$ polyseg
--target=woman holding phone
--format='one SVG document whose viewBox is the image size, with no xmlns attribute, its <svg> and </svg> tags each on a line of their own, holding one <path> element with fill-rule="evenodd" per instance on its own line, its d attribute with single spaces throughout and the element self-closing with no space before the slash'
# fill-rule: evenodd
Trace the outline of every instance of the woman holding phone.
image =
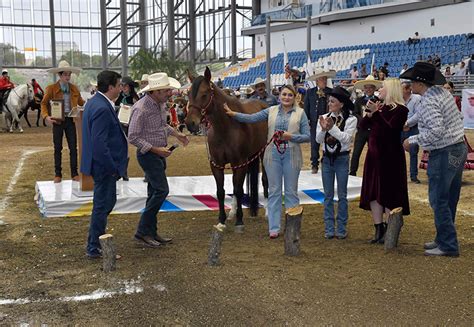
<svg viewBox="0 0 474 327">
<path fill-rule="evenodd" d="M 400 136 L 408 115 L 408 110 L 404 105 L 400 80 L 393 78 L 384 80 L 383 86 L 379 91 L 379 98 L 383 99 L 383 103 L 379 101 L 375 102 L 369 101 L 366 108 L 368 114 L 360 121 L 360 126 L 371 130 L 367 155 L 365 160 L 360 203 L 360 208 L 371 211 L 375 229 L 375 235 L 370 243 L 383 243 L 387 224 L 383 222 L 383 215 L 398 207 L 403 207 L 403 215 L 409 215 L 409 208 L 405 154 L 400 140 Z"/>
</svg>

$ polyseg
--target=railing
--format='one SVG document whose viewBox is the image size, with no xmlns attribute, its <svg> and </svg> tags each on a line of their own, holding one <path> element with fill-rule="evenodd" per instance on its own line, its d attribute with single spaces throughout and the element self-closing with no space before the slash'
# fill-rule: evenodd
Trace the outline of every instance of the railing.
<svg viewBox="0 0 474 327">
<path fill-rule="evenodd" d="M 265 24 L 267 16 L 273 19 L 296 19 L 310 17 L 312 16 L 312 11 L 313 5 L 306 5 L 304 6 L 296 7 L 288 6 L 288 7 L 278 11 L 269 12 L 261 14 L 253 18 L 251 24 L 252 26 Z"/>
</svg>

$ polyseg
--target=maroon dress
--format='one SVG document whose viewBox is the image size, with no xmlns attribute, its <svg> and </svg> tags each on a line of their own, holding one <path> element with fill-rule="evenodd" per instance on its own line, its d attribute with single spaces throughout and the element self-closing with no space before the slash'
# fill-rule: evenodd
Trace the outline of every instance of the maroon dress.
<svg viewBox="0 0 474 327">
<path fill-rule="evenodd" d="M 385 208 L 392 210 L 398 207 L 402 207 L 404 216 L 410 214 L 409 205 L 407 183 L 407 177 L 405 155 L 401 140 L 401 133 L 404 125 L 407 119 L 408 110 L 405 106 L 399 105 L 394 109 L 390 106 L 383 106 L 381 110 L 373 114 L 371 118 L 366 116 L 361 120 L 360 127 L 364 129 L 370 128 L 370 134 L 368 142 L 368 149 L 365 161 L 360 201 L 360 208 L 370 211 L 370 202 L 375 200 Z"/>
</svg>

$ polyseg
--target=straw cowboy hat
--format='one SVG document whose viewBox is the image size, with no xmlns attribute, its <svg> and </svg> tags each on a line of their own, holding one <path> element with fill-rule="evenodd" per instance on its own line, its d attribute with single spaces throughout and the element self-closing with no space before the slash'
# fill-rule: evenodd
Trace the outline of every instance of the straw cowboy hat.
<svg viewBox="0 0 474 327">
<path fill-rule="evenodd" d="M 263 79 L 259 77 L 257 77 L 254 82 L 253 85 L 254 86 L 258 85 L 259 84 L 263 84 L 261 83 L 265 84 L 266 83 L 266 79 Z"/>
<path fill-rule="evenodd" d="M 433 85 L 443 85 L 446 83 L 446 79 L 438 69 L 434 65 L 427 62 L 416 62 L 414 66 L 406 71 L 400 75 L 400 79 L 406 79 L 418 82 L 422 82 Z"/>
<path fill-rule="evenodd" d="M 148 82 L 149 74 L 143 74 L 140 80 L 135 80 L 136 83 L 147 82 Z"/>
<path fill-rule="evenodd" d="M 148 76 L 148 85 L 142 89 L 141 88 L 140 93 L 152 91 L 156 90 L 171 89 L 178 89 L 182 86 L 181 85 L 176 79 L 170 77 L 165 73 L 155 73 Z"/>
<path fill-rule="evenodd" d="M 61 61 L 60 61 L 57 68 L 51 68 L 46 71 L 53 74 L 55 74 L 61 72 L 70 72 L 75 74 L 79 74 L 81 71 L 81 69 L 79 68 L 70 66 L 70 65 L 67 61 L 63 60 Z"/>
<path fill-rule="evenodd" d="M 250 86 L 245 89 L 245 93 L 246 95 L 250 95 L 254 93 L 256 91 L 251 87 Z"/>
<path fill-rule="evenodd" d="M 98 83 L 97 85 L 97 81 L 95 81 L 91 80 L 90 83 L 91 86 L 96 87 L 97 87 Z"/>
<path fill-rule="evenodd" d="M 334 78 L 336 75 L 336 71 L 334 70 L 325 70 L 320 68 L 316 68 L 311 76 L 307 77 L 307 80 L 310 81 L 314 81 L 321 77 Z"/>
<path fill-rule="evenodd" d="M 375 79 L 373 75 L 368 75 L 365 80 L 361 80 L 354 83 L 354 89 L 356 89 L 363 90 L 366 85 L 371 85 L 375 86 L 376 89 L 378 89 L 383 86 L 383 82 Z"/>
</svg>

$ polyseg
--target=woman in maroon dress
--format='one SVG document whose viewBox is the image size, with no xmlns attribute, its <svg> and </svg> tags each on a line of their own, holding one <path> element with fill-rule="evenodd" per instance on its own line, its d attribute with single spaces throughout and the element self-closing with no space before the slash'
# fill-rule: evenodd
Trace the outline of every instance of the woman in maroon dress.
<svg viewBox="0 0 474 327">
<path fill-rule="evenodd" d="M 400 80 L 394 78 L 385 80 L 378 97 L 384 100 L 383 104 L 379 102 L 374 103 L 369 101 L 367 107 L 368 114 L 361 120 L 360 127 L 371 130 L 368 145 L 368 150 L 365 161 L 360 202 L 360 209 L 371 210 L 375 229 L 375 236 L 370 243 L 383 243 L 386 229 L 386 225 L 383 221 L 383 212 L 387 213 L 398 207 L 402 207 L 404 216 L 409 214 L 409 208 L 405 154 L 400 140 L 400 136 L 408 114 L 408 110 L 404 105 Z"/>
</svg>

